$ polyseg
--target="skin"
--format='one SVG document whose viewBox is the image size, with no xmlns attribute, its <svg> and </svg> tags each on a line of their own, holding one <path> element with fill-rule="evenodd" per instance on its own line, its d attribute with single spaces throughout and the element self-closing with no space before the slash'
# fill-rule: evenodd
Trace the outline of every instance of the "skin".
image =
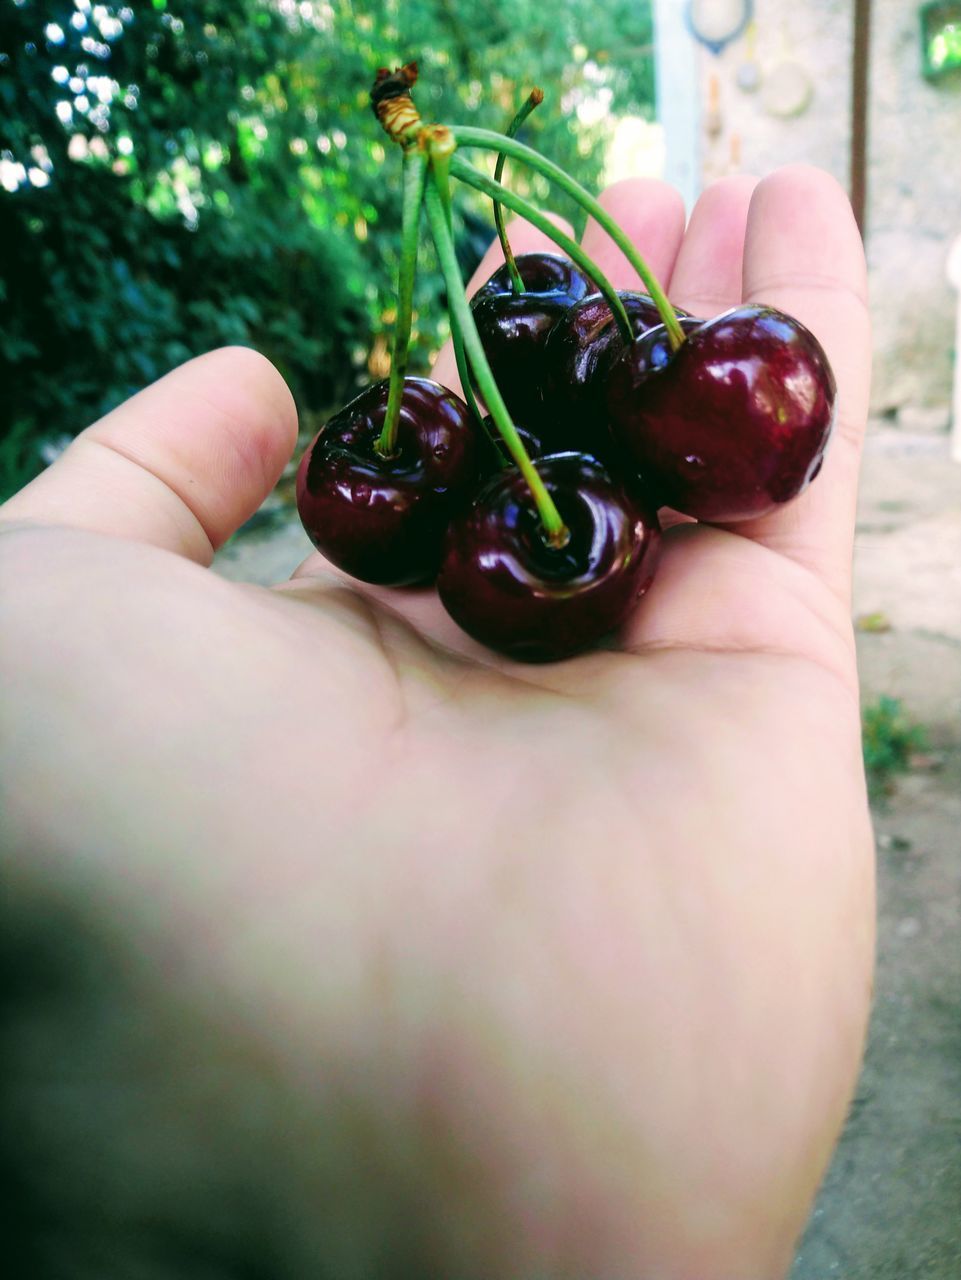
<svg viewBox="0 0 961 1280">
<path fill-rule="evenodd" d="M 140 1103 L 143 1142 L 171 1133 L 159 1162 L 201 1147 L 221 1174 L 205 1181 L 203 1223 L 223 1213 L 217 1188 L 228 1185 L 270 1234 L 272 1196 L 286 1205 L 275 1275 L 343 1275 L 382 1275 L 377 1258 L 406 1259 L 398 1274 L 675 1280 L 772 1280 L 785 1274 L 846 1112 L 862 1054 L 873 963 L 873 848 L 860 756 L 858 689 L 848 603 L 857 475 L 867 401 L 870 356 L 863 255 L 846 196 L 825 173 L 794 166 L 765 179 L 728 178 L 703 194 L 686 229 L 678 195 L 647 179 L 611 187 L 603 201 L 635 239 L 677 304 L 704 316 L 749 299 L 795 314 L 826 347 L 841 389 L 839 425 L 820 479 L 789 508 L 731 532 L 679 522 L 668 530 L 657 580 L 617 647 L 551 667 L 515 667 L 458 636 L 433 597 L 345 584 L 315 556 L 273 590 L 225 582 L 208 571 L 212 553 L 262 502 L 295 446 L 295 409 L 278 373 L 251 351 L 218 351 L 182 367 L 87 430 L 48 471 L 3 507 L 0 678 L 6 697 L 1 765 L 10 884 L 39 921 L 55 904 L 116 963 L 101 980 L 100 1008 L 131 999 L 152 1067 L 133 1063 L 121 1033 L 73 1029 L 98 1078 L 116 1071 Z M 143 1173 L 139 1191 L 114 1188 L 175 1230 L 191 1216 Z M 589 226 L 584 244 L 621 289 L 638 286 L 619 253 Z M 220 1073 L 196 1127 L 198 1062 Z M 515 251 L 544 247 L 538 233 L 514 226 Z M 100 1164 L 125 1168 L 120 1146 L 105 1138 Z M 455 385 L 449 352 L 434 376 Z"/>
</svg>

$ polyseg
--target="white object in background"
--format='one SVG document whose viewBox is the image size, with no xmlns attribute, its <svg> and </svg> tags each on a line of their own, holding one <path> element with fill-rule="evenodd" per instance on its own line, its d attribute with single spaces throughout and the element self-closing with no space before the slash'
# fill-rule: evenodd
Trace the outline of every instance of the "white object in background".
<svg viewBox="0 0 961 1280">
<path fill-rule="evenodd" d="M 763 77 L 762 102 L 765 111 L 770 115 L 784 119 L 796 117 L 806 111 L 812 99 L 814 90 L 812 80 L 801 63 L 792 58 L 786 58 L 765 70 Z"/>
<path fill-rule="evenodd" d="M 745 34 L 746 51 L 736 73 L 736 83 L 743 93 L 754 93 L 759 89 L 762 83 L 762 71 L 756 55 L 756 22 L 752 19 L 748 25 Z"/>
<path fill-rule="evenodd" d="M 773 64 L 763 70 L 762 105 L 767 114 L 784 119 L 792 118 L 803 113 L 809 107 L 814 91 L 813 81 L 807 70 L 793 54 L 786 21 L 781 25 L 780 52 Z"/>
<path fill-rule="evenodd" d="M 715 55 L 721 53 L 724 48 L 741 34 L 752 18 L 753 0 L 688 0 L 687 19 L 691 33 Z"/>
<path fill-rule="evenodd" d="M 956 462 L 961 462 L 961 235 L 954 242 L 948 256 L 947 267 L 948 279 L 958 293 L 957 315 L 955 341 L 955 361 L 951 445 L 951 456 Z"/>
<path fill-rule="evenodd" d="M 685 7 L 677 0 L 654 0 L 654 28 L 657 119 L 664 131 L 665 153 L 664 179 L 679 190 L 689 214 L 701 190 L 700 138 L 701 124 L 698 48 L 685 21 Z"/>
</svg>

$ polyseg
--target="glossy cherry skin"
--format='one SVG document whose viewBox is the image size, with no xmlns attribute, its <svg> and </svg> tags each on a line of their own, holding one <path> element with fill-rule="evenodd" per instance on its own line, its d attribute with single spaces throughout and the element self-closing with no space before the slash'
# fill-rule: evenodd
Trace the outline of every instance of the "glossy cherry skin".
<svg viewBox="0 0 961 1280">
<path fill-rule="evenodd" d="M 589 280 L 571 260 L 561 255 L 545 252 L 533 252 L 517 255 L 515 261 L 526 291 L 539 294 L 563 293 L 568 295 L 573 303 L 592 291 L 593 285 Z M 472 304 L 478 304 L 486 298 L 512 292 L 511 278 L 506 263 L 498 267 L 489 278 L 474 294 L 471 300 Z"/>
<path fill-rule="evenodd" d="M 395 456 L 386 460 L 374 450 L 386 417 L 388 381 L 371 386 L 324 425 L 301 460 L 296 485 L 298 511 L 306 532 L 319 551 L 351 576 L 368 582 L 401 585 L 430 581 L 439 563 L 444 532 L 452 515 L 469 500 L 477 478 L 476 436 L 469 409 L 457 396 L 437 383 L 421 378 L 405 378 Z"/>
<path fill-rule="evenodd" d="M 609 455 L 606 401 L 606 381 L 611 366 L 624 351 L 624 342 L 612 311 L 601 293 L 587 296 L 567 310 L 548 335 L 544 355 L 544 397 L 552 447 L 585 451 L 607 459 Z M 629 291 L 618 291 L 636 337 L 662 322 L 655 303 L 648 295 Z"/>
<path fill-rule="evenodd" d="M 489 414 L 483 420 L 484 431 L 480 451 L 480 474 L 485 478 L 498 474 L 507 466 L 515 465 L 514 460 L 509 451 L 492 418 Z M 541 457 L 546 451 L 539 437 L 525 427 L 515 422 L 514 426 L 530 459 Z"/>
<path fill-rule="evenodd" d="M 744 305 L 699 325 L 660 368 L 667 335 L 657 329 L 646 332 L 615 364 L 608 377 L 607 402 L 614 433 L 633 460 L 658 503 L 708 522 L 732 523 L 761 516 L 800 493 L 819 470 L 834 421 L 836 385 L 827 357 L 815 337 L 795 319 L 771 308 Z"/>
<path fill-rule="evenodd" d="M 643 335 L 644 341 L 638 344 L 637 357 L 637 369 L 644 367 L 649 371 L 666 367 L 674 353 L 669 333 L 664 325 L 660 323 Z M 679 324 L 685 336 L 689 336 L 705 322 L 700 319 L 684 314 L 678 313 Z M 604 370 L 603 386 L 598 388 L 606 402 L 607 383 L 612 367 L 623 353 L 623 345 L 615 352 Z"/>
<path fill-rule="evenodd" d="M 454 620 L 476 640 L 517 660 L 539 662 L 562 659 L 589 648 L 623 623 L 653 578 L 661 534 L 653 508 L 633 495 L 593 457 L 568 452 L 541 458 L 536 465 L 571 535 L 563 549 L 552 549 L 546 541 L 528 485 L 517 469 L 506 471 L 486 484 L 469 509 L 450 524 L 445 541 L 445 554 L 437 582 L 440 599 Z"/>
<path fill-rule="evenodd" d="M 472 314 L 495 380 L 510 413 L 536 429 L 542 417 L 542 364 L 544 348 L 551 329 L 572 305 L 592 289 L 592 283 L 568 260 L 555 254 L 521 254 L 516 261 L 527 291 L 518 294 L 512 291 L 506 267 L 500 267 L 471 300 Z"/>
</svg>

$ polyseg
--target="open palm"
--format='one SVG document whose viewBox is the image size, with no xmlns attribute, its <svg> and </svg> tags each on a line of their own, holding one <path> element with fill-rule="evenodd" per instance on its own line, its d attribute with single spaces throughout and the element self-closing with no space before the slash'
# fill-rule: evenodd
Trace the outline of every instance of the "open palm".
<svg viewBox="0 0 961 1280">
<path fill-rule="evenodd" d="M 275 372 L 251 352 L 219 352 L 183 367 L 87 431 L 48 472 L 3 508 L 4 682 L 13 692 L 4 773 L 11 847 L 32 850 L 20 874 L 41 884 L 78 880 L 92 903 L 145 923 L 191 1006 L 238 1009 L 228 1038 L 263 1042 L 300 1120 L 284 1141 L 274 1133 L 235 1177 L 279 1181 L 302 1212 L 304 1238 L 354 1222 L 348 1249 L 407 1252 L 425 1275 L 768 1279 L 783 1275 L 843 1118 L 859 1063 L 870 992 L 873 907 L 871 838 L 863 784 L 848 583 L 856 483 L 869 368 L 863 256 L 846 198 L 826 175 L 796 167 L 764 180 L 728 179 L 702 196 L 685 235 L 678 197 L 657 182 L 621 183 L 603 197 L 680 305 L 707 316 L 749 297 L 793 313 L 821 338 L 838 376 L 840 420 L 821 478 L 789 508 L 732 532 L 681 523 L 667 530 L 657 579 L 616 647 L 553 666 L 521 667 L 486 654 L 457 633 L 431 593 L 392 593 L 345 583 L 314 557 L 274 590 L 225 583 L 205 570 L 213 550 L 263 501 L 294 445 L 293 407 Z M 589 227 L 589 250 L 620 288 L 635 283 L 622 257 Z M 352 1141 L 330 1141 L 330 1130 L 364 1134 L 362 1162 Z M 515 248 L 541 247 L 540 236 L 519 227 Z M 435 376 L 454 382 L 449 353 Z"/>
</svg>

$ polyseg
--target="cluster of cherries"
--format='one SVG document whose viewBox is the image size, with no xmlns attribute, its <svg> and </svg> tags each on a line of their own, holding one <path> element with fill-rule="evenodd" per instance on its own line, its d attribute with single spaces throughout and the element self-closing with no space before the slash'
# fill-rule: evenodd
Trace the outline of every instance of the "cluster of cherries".
<svg viewBox="0 0 961 1280">
<path fill-rule="evenodd" d="M 406 345 L 395 342 L 393 381 L 371 386 L 325 424 L 302 458 L 297 481 L 298 512 L 313 543 L 335 565 L 360 580 L 397 586 L 435 583 L 440 599 L 461 628 L 487 646 L 522 661 L 554 661 L 591 647 L 621 626 L 653 579 L 660 538 L 657 510 L 663 506 L 700 520 L 726 525 L 760 516 L 798 495 L 819 471 L 834 417 L 835 383 L 827 358 L 814 336 L 793 318 L 770 308 L 745 304 L 703 323 L 643 293 L 614 291 L 564 256 L 525 254 L 499 268 L 466 307 L 462 283 L 451 318 L 467 400 L 430 380 L 404 376 Z M 437 162 L 435 130 L 408 127 L 404 140 L 445 196 L 446 156 Z M 451 295 L 449 207 L 435 204 L 431 226 Z"/>
</svg>

